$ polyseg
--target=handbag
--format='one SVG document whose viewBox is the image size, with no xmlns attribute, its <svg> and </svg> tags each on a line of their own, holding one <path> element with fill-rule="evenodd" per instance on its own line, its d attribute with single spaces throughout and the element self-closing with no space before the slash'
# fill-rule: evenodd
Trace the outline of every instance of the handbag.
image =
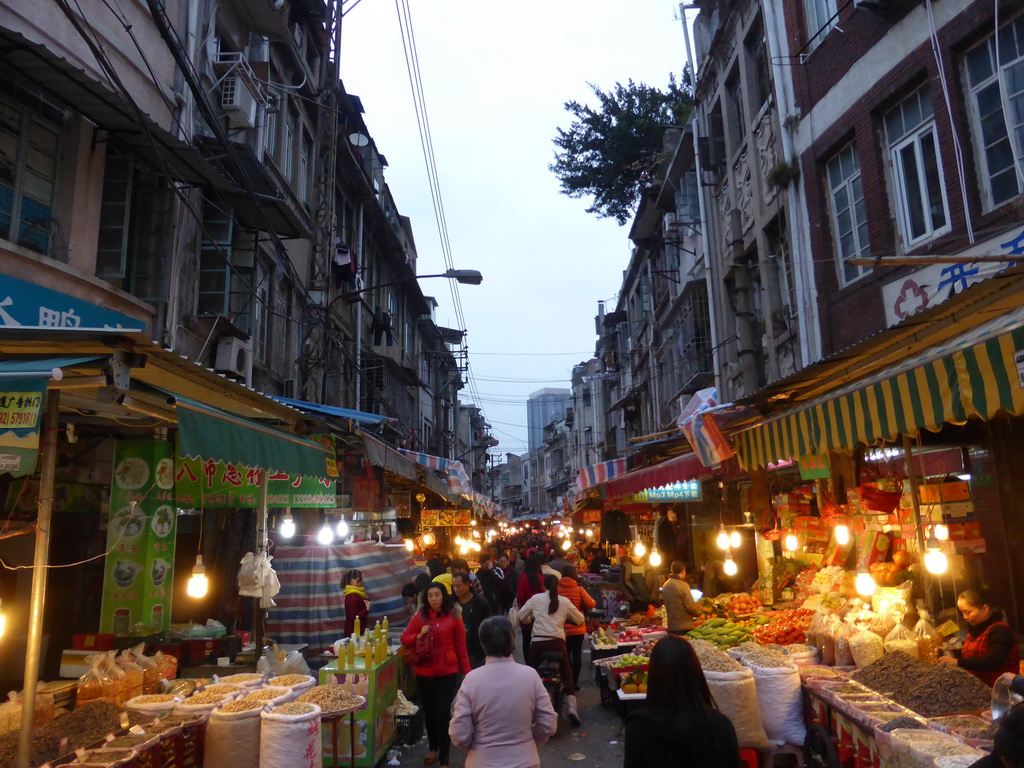
<svg viewBox="0 0 1024 768">
<path fill-rule="evenodd" d="M 424 635 L 417 635 L 414 643 L 405 647 L 405 661 L 410 664 L 415 665 L 422 665 L 428 663 L 433 655 L 434 630 L 428 626 L 428 632 Z"/>
<path fill-rule="evenodd" d="M 512 605 L 508 612 L 508 618 L 514 630 L 519 624 L 519 608 L 518 599 L 514 600 Z"/>
</svg>

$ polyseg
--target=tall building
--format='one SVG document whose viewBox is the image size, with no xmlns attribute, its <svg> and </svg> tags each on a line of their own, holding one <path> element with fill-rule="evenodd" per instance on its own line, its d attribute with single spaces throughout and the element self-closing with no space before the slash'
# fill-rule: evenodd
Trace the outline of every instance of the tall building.
<svg viewBox="0 0 1024 768">
<path fill-rule="evenodd" d="M 572 403 L 572 394 L 570 389 L 562 388 L 544 388 L 530 395 L 527 402 L 528 445 L 530 452 L 536 451 L 543 443 L 544 427 L 556 419 L 564 418 Z"/>
</svg>

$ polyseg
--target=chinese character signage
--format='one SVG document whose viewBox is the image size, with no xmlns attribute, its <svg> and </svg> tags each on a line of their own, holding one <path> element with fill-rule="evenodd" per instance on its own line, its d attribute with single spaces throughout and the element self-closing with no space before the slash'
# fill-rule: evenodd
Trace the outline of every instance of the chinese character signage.
<svg viewBox="0 0 1024 768">
<path fill-rule="evenodd" d="M 255 508 L 259 506 L 262 481 L 265 470 L 210 460 L 177 456 L 175 464 L 175 489 L 177 506 L 193 508 L 208 507 Z M 268 508 L 302 507 L 335 507 L 336 481 L 332 478 L 304 477 L 272 472 L 268 477 Z"/>
<path fill-rule="evenodd" d="M 110 512 L 107 535 L 107 550 L 100 632 L 123 633 L 139 623 L 155 632 L 167 632 L 170 623 L 176 526 L 173 446 L 169 442 L 157 440 L 117 441 L 115 448 L 113 476 L 110 495 Z"/>
<path fill-rule="evenodd" d="M 6 275 L 0 274 L 0 327 L 98 329 L 145 331 L 146 323 L 118 312 L 107 309 L 50 289 Z"/>
<path fill-rule="evenodd" d="M 472 515 L 472 511 L 467 509 L 445 509 L 441 510 L 421 510 L 421 526 L 427 527 L 446 526 L 467 526 L 471 525 Z"/>
<path fill-rule="evenodd" d="M 31 475 L 35 468 L 39 445 L 39 432 L 47 380 L 42 378 L 12 378 L 0 383 L 0 473 L 9 473 L 15 476 Z"/>
<path fill-rule="evenodd" d="M 800 472 L 801 479 L 805 480 L 820 479 L 826 479 L 831 477 L 831 470 L 827 458 L 823 455 L 814 454 L 801 458 L 798 463 Z"/>
<path fill-rule="evenodd" d="M 639 504 L 646 503 L 693 501 L 702 501 L 702 488 L 700 480 L 691 480 L 672 483 L 659 488 L 649 488 L 631 496 L 628 501 L 622 502 Z"/>
</svg>

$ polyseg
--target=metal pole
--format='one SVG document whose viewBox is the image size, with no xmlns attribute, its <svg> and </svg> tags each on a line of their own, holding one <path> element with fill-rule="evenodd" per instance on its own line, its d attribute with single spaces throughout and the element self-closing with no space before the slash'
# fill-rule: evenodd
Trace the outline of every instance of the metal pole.
<svg viewBox="0 0 1024 768">
<path fill-rule="evenodd" d="M 44 414 L 40 458 L 41 472 L 31 590 L 30 612 L 25 662 L 23 698 L 17 760 L 17 768 L 31 768 L 35 717 L 35 702 L 41 654 L 43 612 L 45 597 L 54 486 L 57 435 L 60 399 L 60 390 L 48 389 Z"/>
<path fill-rule="evenodd" d="M 914 526 L 921 560 L 922 577 L 926 582 L 925 594 L 927 607 L 932 616 L 936 615 L 934 608 L 934 599 L 930 589 L 932 580 L 923 566 L 923 559 L 925 552 L 925 542 L 921 522 L 919 491 L 915 469 L 913 465 L 913 445 L 911 440 L 907 435 L 903 435 L 903 440 L 906 468 L 911 488 L 912 504 L 912 522 Z"/>
<path fill-rule="evenodd" d="M 259 506 L 257 510 L 256 531 L 256 542 L 257 554 L 268 550 L 268 536 L 267 532 L 268 520 L 268 481 L 269 469 L 264 469 L 261 482 Z M 263 647 L 263 636 L 265 632 L 265 610 L 260 604 L 261 598 L 254 598 L 254 630 L 253 635 L 254 649 L 259 649 Z"/>
</svg>

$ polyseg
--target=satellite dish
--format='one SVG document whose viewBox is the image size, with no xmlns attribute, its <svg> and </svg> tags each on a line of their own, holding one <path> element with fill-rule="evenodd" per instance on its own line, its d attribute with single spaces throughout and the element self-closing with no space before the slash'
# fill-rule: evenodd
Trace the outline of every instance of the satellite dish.
<svg viewBox="0 0 1024 768">
<path fill-rule="evenodd" d="M 351 144 L 357 147 L 363 147 L 369 145 L 369 138 L 365 135 L 357 132 L 350 134 L 349 139 Z"/>
</svg>

